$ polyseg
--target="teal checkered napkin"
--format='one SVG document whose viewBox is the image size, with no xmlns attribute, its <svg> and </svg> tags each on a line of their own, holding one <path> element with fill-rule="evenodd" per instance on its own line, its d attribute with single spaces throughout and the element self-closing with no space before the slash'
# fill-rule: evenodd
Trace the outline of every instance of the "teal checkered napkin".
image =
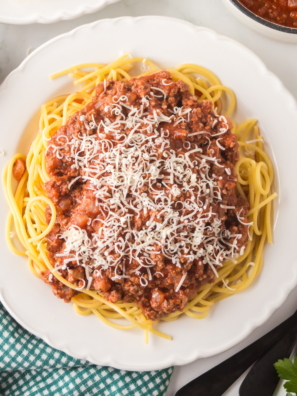
<svg viewBox="0 0 297 396">
<path fill-rule="evenodd" d="M 29 333 L 12 319 L 0 302 L 0 395 L 11 396 L 137 396 L 165 396 L 173 368 L 149 372 L 129 372 L 108 367 L 97 366 L 83 360 L 75 359 L 62 352 L 48 346 L 45 342 Z"/>
</svg>

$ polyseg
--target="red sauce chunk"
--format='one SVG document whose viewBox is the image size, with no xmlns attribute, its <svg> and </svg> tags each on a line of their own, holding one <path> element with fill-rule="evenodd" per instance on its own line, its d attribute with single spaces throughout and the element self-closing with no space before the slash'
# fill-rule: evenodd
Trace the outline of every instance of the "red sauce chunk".
<svg viewBox="0 0 297 396">
<path fill-rule="evenodd" d="M 76 291 L 66 287 L 47 271 L 43 275 L 43 279 L 52 285 L 53 293 L 67 302 L 82 288 L 99 291 L 110 302 L 136 302 L 148 319 L 156 320 L 178 310 L 182 311 L 202 285 L 214 282 L 218 270 L 225 260 L 235 259 L 244 252 L 248 239 L 247 213 L 249 208 L 248 202 L 236 195 L 237 176 L 234 167 L 239 157 L 237 137 L 230 132 L 232 125 L 229 118 L 215 114 L 210 101 L 199 103 L 182 81 L 174 82 L 168 72 L 162 71 L 152 75 L 120 82 L 108 81 L 98 86 L 93 101 L 70 118 L 51 139 L 46 155 L 46 164 L 50 179 L 46 184 L 46 192 L 57 208 L 57 220 L 47 239 L 49 258 L 56 271 L 75 286 Z"/>
<path fill-rule="evenodd" d="M 284 26 L 293 28 L 297 28 L 297 0 L 239 0 L 239 2 L 255 14 L 270 22 Z"/>
<path fill-rule="evenodd" d="M 25 161 L 19 158 L 17 158 L 13 165 L 12 174 L 14 178 L 18 181 L 20 181 L 26 169 Z"/>
</svg>

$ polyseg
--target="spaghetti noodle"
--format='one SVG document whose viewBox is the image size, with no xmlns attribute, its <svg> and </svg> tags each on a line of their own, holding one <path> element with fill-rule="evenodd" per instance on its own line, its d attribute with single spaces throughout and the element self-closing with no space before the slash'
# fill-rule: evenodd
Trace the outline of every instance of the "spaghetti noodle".
<svg viewBox="0 0 297 396">
<path fill-rule="evenodd" d="M 82 88 L 74 94 L 61 96 L 51 100 L 42 106 L 38 133 L 27 156 L 16 154 L 6 166 L 3 176 L 4 190 L 11 210 L 8 217 L 6 236 L 9 247 L 16 254 L 28 257 L 30 270 L 39 277 L 50 271 L 49 283 L 54 278 L 71 290 L 75 290 L 71 298 L 76 312 L 82 315 L 94 314 L 107 325 L 119 329 L 126 330 L 138 327 L 145 331 L 146 342 L 150 333 L 169 339 L 171 337 L 156 330 L 153 326 L 156 321 L 153 316 L 150 320 L 141 306 L 130 300 L 114 302 L 86 286 L 86 281 L 82 280 L 75 284 L 68 281 L 50 261 L 48 247 L 50 243 L 48 238 L 53 229 L 58 215 L 56 206 L 48 196 L 45 185 L 51 180 L 48 170 L 47 151 L 51 150 L 62 162 L 62 151 L 69 142 L 59 140 L 59 146 L 52 145 L 51 138 L 73 117 L 93 102 L 93 98 L 98 97 L 98 85 L 104 94 L 110 81 L 134 81 L 129 73 L 135 63 L 140 63 L 143 73 L 138 77 L 151 78 L 161 72 L 150 60 L 123 55 L 117 60 L 107 65 L 92 63 L 77 65 L 51 77 L 56 78 L 68 73 L 74 80 L 75 85 L 82 84 Z M 185 305 L 182 310 L 175 309 L 166 315 L 162 314 L 158 319 L 166 321 L 176 320 L 182 313 L 197 319 L 206 317 L 212 305 L 216 302 L 246 289 L 258 275 L 261 269 L 265 242 L 272 243 L 271 209 L 273 200 L 277 195 L 272 193 L 273 177 L 273 168 L 271 160 L 264 150 L 264 140 L 255 119 L 249 119 L 238 125 L 232 120 L 231 146 L 238 140 L 240 157 L 235 163 L 237 178 L 236 188 L 238 197 L 244 202 L 248 201 L 250 208 L 246 216 L 236 212 L 240 230 L 249 229 L 249 238 L 238 254 L 233 252 L 238 250 L 236 245 L 242 236 L 227 236 L 233 240 L 227 253 L 227 241 L 217 256 L 216 266 L 211 264 L 217 245 L 213 245 L 208 256 L 209 264 L 214 273 L 206 279 L 211 281 L 200 285 L 199 289 Z M 163 79 L 164 90 L 153 86 L 152 96 L 157 102 L 159 97 L 166 97 L 165 87 L 173 82 L 181 81 L 188 86 L 191 94 L 196 96 L 200 104 L 211 102 L 216 119 L 212 128 L 218 123 L 226 124 L 236 105 L 236 98 L 231 89 L 222 85 L 219 79 L 210 71 L 200 66 L 189 64 L 184 64 L 175 69 L 168 69 L 164 75 L 170 77 Z M 61 237 L 72 249 L 58 255 L 68 260 L 73 249 L 73 234 L 86 241 L 85 246 L 91 243 L 79 227 L 70 229 Z M 13 188 L 13 169 L 17 160 L 26 161 L 26 168 L 14 193 Z M 183 112 L 179 107 L 172 116 L 176 125 L 187 122 L 189 112 Z M 18 238 L 25 250 L 19 250 L 14 246 L 11 236 L 13 224 Z M 154 115 L 153 123 L 172 122 L 160 112 Z M 148 276 L 141 275 L 140 284 L 144 287 L 149 283 L 151 272 L 144 265 Z M 179 281 L 174 293 L 179 293 L 187 277 L 186 271 Z M 215 159 L 200 154 L 202 163 L 213 161 L 216 166 L 221 167 Z M 218 151 L 224 151 L 220 136 L 215 142 Z M 114 109 L 125 107 L 125 103 L 113 101 Z M 221 205 L 225 213 L 232 211 L 237 207 Z M 131 324 L 125 325 L 112 320 L 126 318 Z M 173 187 L 172 196 L 181 196 L 178 187 Z M 222 127 L 217 135 L 223 136 L 230 127 Z M 68 184 L 68 188 L 74 185 L 81 176 L 77 176 Z M 191 184 L 196 186 L 196 176 L 190 173 Z M 82 157 L 75 156 L 76 166 Z M 210 185 L 218 190 L 219 182 Z M 86 123 L 84 116 L 80 116 L 80 122 Z M 232 169 L 226 168 L 226 173 L 231 175 Z M 230 100 L 226 102 L 224 94 L 229 96 Z M 179 169 L 186 160 L 180 160 Z M 149 123 L 151 119 L 147 117 L 144 122 Z M 185 155 L 189 162 L 191 167 L 190 157 Z M 94 129 L 97 124 L 93 117 Z M 193 135 L 207 132 L 194 132 Z M 119 276 L 126 277 L 123 271 Z M 203 257 L 207 253 L 199 252 Z M 144 116 L 137 114 L 139 119 Z M 203 151 L 197 148 L 193 151 Z M 224 103 L 228 103 L 227 110 Z"/>
</svg>

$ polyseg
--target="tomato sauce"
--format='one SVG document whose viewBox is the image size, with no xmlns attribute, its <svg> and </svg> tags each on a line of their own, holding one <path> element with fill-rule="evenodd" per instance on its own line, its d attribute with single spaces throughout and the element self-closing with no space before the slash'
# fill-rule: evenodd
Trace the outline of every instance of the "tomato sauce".
<svg viewBox="0 0 297 396">
<path fill-rule="evenodd" d="M 204 284 L 215 282 L 214 266 L 221 266 L 224 257 L 242 254 L 248 242 L 248 228 L 246 215 L 249 208 L 248 202 L 236 194 L 236 177 L 235 166 L 239 158 L 237 137 L 231 133 L 232 124 L 227 118 L 214 114 L 210 100 L 199 103 L 182 81 L 174 82 L 168 72 L 162 71 L 152 75 L 125 81 L 108 81 L 99 85 L 92 102 L 68 119 L 67 123 L 52 136 L 46 155 L 46 164 L 50 179 L 45 186 L 48 196 L 56 206 L 57 214 L 55 225 L 47 237 L 48 257 L 57 271 L 78 290 L 84 287 L 98 291 L 110 302 L 136 302 L 148 319 L 155 320 L 177 311 L 182 311 L 187 303 Z M 65 286 L 47 271 L 41 275 L 46 282 L 50 283 L 55 296 L 69 302 L 76 291 Z M 47 210 L 46 215 L 49 223 L 51 214 Z"/>
<path fill-rule="evenodd" d="M 297 28 L 297 0 L 239 0 L 239 2 L 256 15 L 261 17 L 266 20 L 273 23 L 287 27 L 293 28 Z"/>
</svg>

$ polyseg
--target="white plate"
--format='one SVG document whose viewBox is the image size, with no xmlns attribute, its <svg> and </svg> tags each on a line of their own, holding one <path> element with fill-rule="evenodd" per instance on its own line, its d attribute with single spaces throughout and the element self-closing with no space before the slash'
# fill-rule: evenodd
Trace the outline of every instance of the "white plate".
<svg viewBox="0 0 297 396">
<path fill-rule="evenodd" d="M 73 19 L 82 16 L 82 15 L 95 12 L 110 4 L 117 2 L 118 0 L 0 0 L 0 22 L 12 24 L 52 23 L 63 20 Z"/>
<path fill-rule="evenodd" d="M 226 85 L 234 89 L 238 99 L 237 121 L 253 116 L 258 118 L 265 138 L 278 166 L 276 189 L 281 193 L 281 200 L 277 203 L 278 219 L 275 231 L 275 244 L 266 248 L 264 268 L 259 277 L 248 290 L 219 303 L 212 309 L 208 318 L 201 320 L 195 320 L 185 316 L 175 322 L 159 324 L 159 329 L 173 336 L 172 342 L 151 336 L 149 346 L 145 345 L 142 330 L 120 331 L 107 327 L 93 316 L 81 317 L 74 313 L 72 307 L 54 297 L 49 287 L 30 273 L 23 258 L 15 256 L 8 250 L 4 237 L 4 222 L 8 209 L 2 193 L 0 201 L 1 228 L 0 245 L 2 259 L 0 263 L 0 282 L 1 300 L 14 318 L 31 332 L 45 340 L 49 344 L 78 358 L 84 358 L 96 364 L 109 365 L 122 369 L 139 370 L 160 369 L 174 364 L 181 365 L 191 362 L 198 358 L 215 355 L 237 344 L 270 317 L 273 311 L 283 303 L 289 292 L 297 283 L 296 237 L 297 211 L 296 207 L 297 185 L 296 171 L 297 119 L 297 109 L 294 100 L 277 79 L 252 52 L 236 42 L 204 28 L 196 27 L 186 22 L 162 17 L 143 17 L 139 18 L 124 18 L 99 21 L 53 39 L 35 51 L 5 80 L 0 90 L 0 118 L 1 122 L 0 149 L 6 151 L 6 157 L 0 157 L 1 168 L 16 151 L 26 152 L 36 133 L 40 105 L 56 95 L 73 91 L 73 87 L 67 75 L 52 82 L 48 76 L 69 66 L 85 62 L 109 62 L 117 58 L 121 52 L 128 51 L 135 56 L 144 56 L 165 67 L 174 66 L 186 62 L 201 64 L 216 73 Z"/>
</svg>

